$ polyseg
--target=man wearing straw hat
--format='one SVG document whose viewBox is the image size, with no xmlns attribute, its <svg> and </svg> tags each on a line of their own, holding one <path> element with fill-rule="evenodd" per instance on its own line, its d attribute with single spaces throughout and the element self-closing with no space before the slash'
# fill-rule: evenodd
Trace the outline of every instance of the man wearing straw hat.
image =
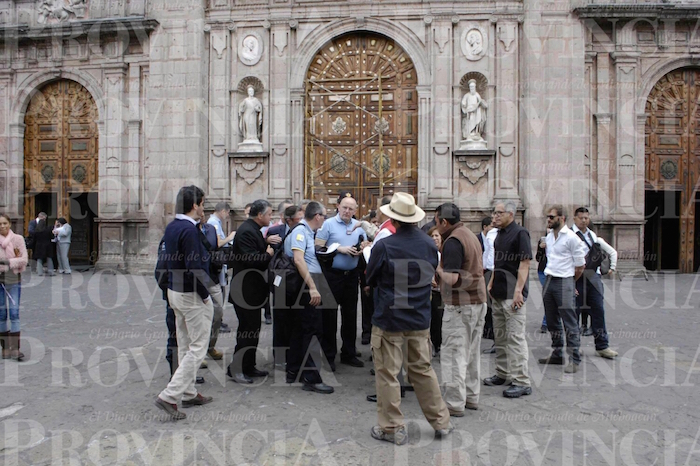
<svg viewBox="0 0 700 466">
<path fill-rule="evenodd" d="M 400 387 L 397 377 L 403 362 L 403 346 L 407 347 L 407 372 L 424 415 L 435 431 L 436 438 L 444 437 L 453 430 L 448 409 L 442 398 L 437 377 L 431 365 L 431 353 L 429 340 L 431 283 L 437 264 L 437 251 L 432 239 L 423 233 L 415 224 L 424 218 L 425 212 L 416 205 L 413 196 L 405 193 L 396 193 L 389 204 L 380 207 L 381 212 L 390 219 L 397 232 L 375 245 L 367 269 L 367 283 L 375 289 L 375 310 L 372 320 L 371 344 L 376 374 L 377 406 L 379 424 L 370 430 L 373 438 L 401 445 L 408 443 L 408 435 L 400 406 L 401 402 Z"/>
</svg>

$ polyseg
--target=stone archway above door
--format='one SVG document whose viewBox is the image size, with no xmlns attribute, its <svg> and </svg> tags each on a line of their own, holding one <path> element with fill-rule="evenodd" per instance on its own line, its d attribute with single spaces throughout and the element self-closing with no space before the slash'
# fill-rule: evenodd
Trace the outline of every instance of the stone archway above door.
<svg viewBox="0 0 700 466">
<path fill-rule="evenodd" d="M 363 215 L 376 206 L 376 197 L 398 191 L 405 191 L 416 195 L 418 175 L 418 98 L 416 88 L 418 81 L 414 65 L 407 53 L 391 39 L 378 34 L 357 32 L 337 37 L 325 45 L 312 60 L 307 73 L 306 89 L 305 174 L 306 196 L 331 205 L 341 191 L 351 191 L 357 197 L 360 208 L 358 214 Z"/>
</svg>

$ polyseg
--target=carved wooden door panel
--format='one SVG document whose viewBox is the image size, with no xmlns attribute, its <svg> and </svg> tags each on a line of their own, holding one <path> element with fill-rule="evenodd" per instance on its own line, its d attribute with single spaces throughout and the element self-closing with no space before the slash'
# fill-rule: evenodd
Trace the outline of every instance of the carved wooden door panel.
<svg viewBox="0 0 700 466">
<path fill-rule="evenodd" d="M 25 171 L 25 203 L 24 208 L 25 230 L 31 220 L 35 218 L 39 210 L 48 210 L 50 222 L 59 217 L 65 217 L 73 228 L 70 257 L 78 261 L 94 260 L 95 242 L 93 221 L 97 208 L 95 200 L 98 189 L 98 149 L 97 110 L 94 100 L 86 89 L 74 81 L 64 80 L 48 84 L 35 94 L 29 104 L 25 117 L 24 165 Z M 47 205 L 44 199 L 50 199 Z"/>
<path fill-rule="evenodd" d="M 692 272 L 695 252 L 695 244 L 698 240 L 695 227 L 696 195 L 698 188 L 698 159 L 700 155 L 700 127 L 698 123 L 700 116 L 700 94 L 697 88 L 700 84 L 700 70 L 690 69 L 680 69 L 667 74 L 654 87 L 647 100 L 646 111 L 648 115 L 645 127 L 645 177 L 647 190 L 680 192 L 680 239 L 679 267 L 682 272 Z M 667 238 L 663 241 L 673 241 L 673 238 Z"/>
<path fill-rule="evenodd" d="M 416 195 L 417 185 L 417 112 L 416 73 L 409 56 L 389 38 L 374 34 L 352 34 L 337 38 L 326 45 L 312 61 L 307 76 L 307 131 L 305 136 L 306 156 L 306 185 L 307 197 L 312 197 L 331 207 L 341 190 L 351 191 L 359 202 L 358 217 L 375 208 L 380 191 L 385 195 L 398 191 L 404 191 Z"/>
</svg>

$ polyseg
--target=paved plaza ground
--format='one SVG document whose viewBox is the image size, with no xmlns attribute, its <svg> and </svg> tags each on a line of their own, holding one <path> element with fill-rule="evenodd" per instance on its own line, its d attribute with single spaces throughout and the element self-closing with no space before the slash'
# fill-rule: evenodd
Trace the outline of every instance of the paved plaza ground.
<svg viewBox="0 0 700 466">
<path fill-rule="evenodd" d="M 376 405 L 364 400 L 375 389 L 368 367 L 361 369 L 339 364 L 336 374 L 324 373 L 324 379 L 337 389 L 333 395 L 314 394 L 286 384 L 281 371 L 258 384 L 244 387 L 226 379 L 224 362 L 208 360 L 209 369 L 199 371 L 207 381 L 198 388 L 215 399 L 211 405 L 185 410 L 189 418 L 180 422 L 165 421 L 152 401 L 167 383 L 169 372 L 164 356 L 166 335 L 164 303 L 152 277 L 87 272 L 54 277 L 26 276 L 22 292 L 21 322 L 26 362 L 0 361 L 0 465 L 232 465 L 236 464 L 297 465 L 696 465 L 700 464 L 700 397 L 699 393 L 700 275 L 651 274 L 648 279 L 628 276 L 621 281 L 606 280 L 607 326 L 620 357 L 612 362 L 595 356 L 592 336 L 582 338 L 583 369 L 573 375 L 563 374 L 562 366 L 543 368 L 536 359 L 548 355 L 550 336 L 538 333 L 543 312 L 539 283 L 533 278 L 527 308 L 528 319 L 529 367 L 533 383 L 533 394 L 513 401 L 501 396 L 502 389 L 482 386 L 479 410 L 452 420 L 456 432 L 443 441 L 435 440 L 412 392 L 402 402 L 410 437 L 409 445 L 399 447 L 370 438 L 370 429 L 376 422 Z M 271 326 L 263 325 L 259 367 L 274 371 L 271 350 Z M 229 362 L 235 343 L 235 333 L 222 334 L 218 345 Z M 494 374 L 494 355 L 481 357 L 482 378 Z M 229 303 L 224 320 L 236 329 L 236 316 Z M 366 362 L 370 347 L 358 345 Z M 432 360 L 439 375 L 439 359 Z"/>
</svg>

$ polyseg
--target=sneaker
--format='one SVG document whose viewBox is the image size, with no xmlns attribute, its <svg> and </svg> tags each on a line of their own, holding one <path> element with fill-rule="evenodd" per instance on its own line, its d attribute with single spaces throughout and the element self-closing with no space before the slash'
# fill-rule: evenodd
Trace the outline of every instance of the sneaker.
<svg viewBox="0 0 700 466">
<path fill-rule="evenodd" d="M 465 406 L 466 409 L 473 410 L 478 410 L 478 403 L 470 402 L 471 401 L 466 401 Z"/>
<path fill-rule="evenodd" d="M 464 414 L 464 410 L 459 411 L 448 408 L 448 411 L 451 417 L 464 417 L 465 413 Z"/>
<path fill-rule="evenodd" d="M 597 354 L 602 357 L 605 358 L 610 359 L 614 359 L 617 355 L 618 357 L 618 352 L 615 351 L 609 348 L 605 348 L 605 349 L 597 351 Z"/>
<path fill-rule="evenodd" d="M 524 395 L 530 395 L 532 392 L 531 387 L 525 386 L 512 385 L 503 391 L 503 396 L 507 398 L 518 398 Z"/>
<path fill-rule="evenodd" d="M 450 423 L 447 428 L 443 429 L 439 429 L 435 431 L 435 438 L 438 439 L 442 439 L 446 437 L 448 435 L 454 430 L 454 426 Z"/>
<path fill-rule="evenodd" d="M 208 350 L 208 355 L 214 360 L 221 360 L 223 357 L 223 353 L 214 348 L 212 348 Z"/>
<path fill-rule="evenodd" d="M 155 404 L 156 406 L 170 415 L 173 420 L 180 420 L 186 418 L 186 414 L 178 411 L 176 404 L 171 404 L 159 398 L 161 397 L 156 397 Z"/>
<path fill-rule="evenodd" d="M 408 443 L 408 434 L 405 427 L 406 426 L 402 426 L 392 433 L 388 433 L 382 430 L 380 426 L 375 426 L 371 428 L 371 436 L 376 439 L 389 442 L 399 446 Z"/>
<path fill-rule="evenodd" d="M 572 362 L 571 362 L 565 367 L 564 372 L 567 373 L 576 373 L 578 370 L 578 364 L 576 364 Z"/>
<path fill-rule="evenodd" d="M 219 332 L 222 333 L 231 333 L 232 331 L 230 327 L 226 324 L 222 322 L 221 325 Z"/>
<path fill-rule="evenodd" d="M 207 362 L 203 360 L 200 366 L 200 369 L 204 369 L 208 368 L 208 366 Z"/>
<path fill-rule="evenodd" d="M 201 393 L 198 393 L 197 396 L 192 399 L 188 400 L 182 400 L 182 407 L 185 408 L 204 405 L 213 402 L 213 397 L 208 396 L 206 397 L 201 395 Z"/>
<path fill-rule="evenodd" d="M 483 379 L 483 383 L 488 386 L 498 386 L 503 385 L 506 383 L 506 379 L 504 379 L 498 376 L 499 375 L 494 375 L 494 376 L 487 378 Z"/>
</svg>

